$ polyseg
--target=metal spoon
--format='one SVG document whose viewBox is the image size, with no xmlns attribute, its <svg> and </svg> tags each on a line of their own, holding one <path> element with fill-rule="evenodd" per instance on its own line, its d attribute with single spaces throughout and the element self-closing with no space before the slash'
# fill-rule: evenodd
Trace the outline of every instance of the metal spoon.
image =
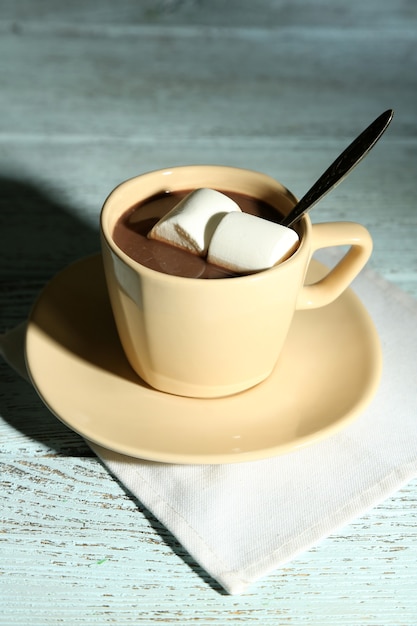
<svg viewBox="0 0 417 626">
<path fill-rule="evenodd" d="M 385 131 L 392 119 L 394 112 L 390 109 L 383 113 L 362 132 L 341 154 L 330 166 L 310 189 L 292 209 L 288 215 L 282 220 L 281 224 L 285 226 L 290 226 L 304 214 L 308 211 L 323 197 L 345 178 L 350 172 L 369 152 Z"/>
</svg>

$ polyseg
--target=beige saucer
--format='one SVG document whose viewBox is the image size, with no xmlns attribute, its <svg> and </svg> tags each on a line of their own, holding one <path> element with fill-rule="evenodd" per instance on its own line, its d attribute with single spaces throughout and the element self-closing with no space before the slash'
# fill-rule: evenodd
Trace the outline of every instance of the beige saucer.
<svg viewBox="0 0 417 626">
<path fill-rule="evenodd" d="M 58 274 L 43 290 L 34 308 L 28 326 L 26 344 L 26 358 L 32 380 L 40 396 L 53 413 L 68 426 L 88 439 L 105 447 L 134 457 L 172 463 L 224 463 L 254 460 L 285 453 L 328 436 L 345 426 L 362 411 L 375 393 L 381 373 L 381 350 L 376 330 L 364 307 L 351 290 L 346 291 L 336 302 L 324 308 L 296 313 L 290 333 L 276 369 L 267 381 L 250 390 L 227 398 L 203 400 L 177 397 L 153 390 L 140 380 L 127 363 L 118 340 L 107 295 L 100 257 L 96 256 L 78 262 Z M 309 275 L 309 283 L 326 273 L 324 267 L 313 260 Z"/>
</svg>

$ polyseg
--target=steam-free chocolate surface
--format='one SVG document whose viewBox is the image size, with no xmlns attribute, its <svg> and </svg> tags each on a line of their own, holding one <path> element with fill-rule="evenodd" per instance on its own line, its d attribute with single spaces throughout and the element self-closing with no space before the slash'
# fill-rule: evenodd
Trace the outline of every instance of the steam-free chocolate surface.
<svg viewBox="0 0 417 626">
<path fill-rule="evenodd" d="M 114 240 L 118 247 L 134 260 L 150 268 L 164 273 L 186 277 L 211 279 L 232 277 L 238 275 L 230 271 L 209 263 L 203 258 L 167 243 L 148 238 L 147 235 L 157 221 L 177 204 L 191 190 L 186 190 L 178 192 L 167 192 L 152 197 L 144 202 L 132 207 L 123 214 L 116 224 L 113 234 Z M 238 204 L 242 211 L 276 222 L 280 222 L 280 213 L 270 205 L 261 200 L 243 194 L 227 192 L 228 196 Z"/>
</svg>

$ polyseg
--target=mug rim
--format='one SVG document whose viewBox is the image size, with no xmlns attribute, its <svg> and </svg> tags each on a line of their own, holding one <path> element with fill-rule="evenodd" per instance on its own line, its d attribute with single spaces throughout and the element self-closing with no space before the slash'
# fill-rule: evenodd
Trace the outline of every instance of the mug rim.
<svg viewBox="0 0 417 626">
<path fill-rule="evenodd" d="M 233 281 L 251 281 L 276 271 L 278 269 L 296 262 L 306 245 L 306 239 L 311 233 L 312 226 L 310 218 L 306 213 L 299 219 L 303 231 L 298 248 L 288 259 L 272 267 L 241 275 L 214 280 L 206 280 L 196 277 L 187 277 L 164 273 L 148 267 L 133 259 L 116 244 L 110 231 L 110 227 L 106 219 L 113 208 L 112 202 L 116 201 L 125 191 L 130 189 L 140 180 L 145 178 L 169 176 L 173 173 L 180 174 L 182 170 L 200 172 L 204 170 L 233 171 L 257 177 L 260 181 L 264 180 L 270 187 L 278 187 L 295 205 L 298 201 L 297 197 L 279 181 L 264 173 L 250 169 L 224 165 L 200 164 L 202 165 L 184 165 L 151 170 L 129 178 L 118 184 L 108 195 L 103 204 L 100 214 L 100 231 L 102 239 L 114 255 L 136 272 L 139 268 L 141 274 L 151 277 L 155 280 L 174 282 L 180 281 L 184 286 L 184 281 L 191 284 L 196 282 L 207 284 L 228 282 L 227 278 L 233 278 Z M 126 205 L 118 214 L 117 219 L 130 208 Z"/>
</svg>

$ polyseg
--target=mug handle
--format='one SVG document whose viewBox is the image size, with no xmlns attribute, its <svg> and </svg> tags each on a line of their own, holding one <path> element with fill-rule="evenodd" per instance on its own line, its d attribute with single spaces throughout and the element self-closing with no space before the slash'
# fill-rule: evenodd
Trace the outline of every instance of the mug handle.
<svg viewBox="0 0 417 626">
<path fill-rule="evenodd" d="M 331 222 L 312 225 L 312 238 L 311 255 L 319 249 L 328 247 L 350 245 L 349 250 L 329 273 L 322 279 L 311 285 L 306 285 L 299 291 L 296 309 L 312 309 L 327 305 L 336 299 L 350 284 L 362 269 L 370 257 L 373 245 L 371 237 L 367 229 L 362 225 L 352 222 Z"/>
</svg>

